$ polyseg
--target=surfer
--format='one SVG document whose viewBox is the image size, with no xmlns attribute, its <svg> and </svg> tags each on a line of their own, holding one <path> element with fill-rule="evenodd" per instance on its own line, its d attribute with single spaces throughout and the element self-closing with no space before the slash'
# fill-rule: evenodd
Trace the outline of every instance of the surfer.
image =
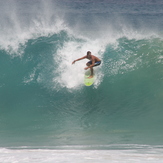
<svg viewBox="0 0 163 163">
<path fill-rule="evenodd" d="M 91 60 L 85 64 L 88 66 L 84 68 L 86 70 L 90 68 L 91 72 L 90 76 L 88 77 L 91 78 L 93 77 L 93 67 L 97 66 L 101 64 L 101 60 L 97 57 L 93 55 L 92 55 L 90 51 L 88 51 L 86 56 L 83 57 L 75 60 L 71 63 L 73 64 L 77 61 L 84 59 L 86 59 L 84 58 Z"/>
</svg>

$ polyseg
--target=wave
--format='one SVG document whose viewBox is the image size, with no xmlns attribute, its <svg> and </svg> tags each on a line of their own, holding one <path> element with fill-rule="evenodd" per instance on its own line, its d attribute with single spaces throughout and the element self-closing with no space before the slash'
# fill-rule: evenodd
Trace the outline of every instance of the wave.
<svg viewBox="0 0 163 163">
<path fill-rule="evenodd" d="M 2 113 L 0 116 L 2 133 L 1 138 L 2 144 L 9 145 L 32 145 L 34 139 L 36 147 L 38 144 L 43 146 L 54 145 L 83 145 L 114 144 L 136 143 L 159 144 L 162 140 L 162 88 L 162 72 L 163 46 L 162 35 L 155 29 L 148 29 L 144 32 L 146 28 L 136 28 L 133 24 L 122 22 L 125 19 L 117 18 L 115 23 L 111 24 L 115 18 L 108 16 L 108 20 L 101 27 L 101 16 L 88 16 L 88 20 L 95 18 L 91 22 L 90 28 L 87 28 L 89 24 L 82 24 L 87 20 L 85 13 L 79 21 L 73 23 L 74 13 L 70 21 L 71 9 L 64 11 L 65 15 L 58 9 L 54 10 L 54 5 L 57 9 L 57 3 L 40 1 L 24 3 L 26 1 L 12 1 L 9 6 L 7 2 L 3 2 L 0 19 L 5 23 L 1 26 L 0 51 L 0 62 L 1 66 L 0 89 L 1 96 L 0 109 Z M 86 54 L 88 50 L 98 57 L 102 59 L 102 64 L 94 69 L 97 76 L 95 83 L 92 87 L 85 87 L 83 83 L 84 68 L 87 61 L 83 60 L 72 66 L 72 61 Z M 29 9 L 30 3 L 34 3 L 33 7 Z M 76 19 L 80 17 L 80 13 Z M 12 135 L 12 138 L 7 135 Z"/>
<path fill-rule="evenodd" d="M 141 14 L 136 18 L 134 14 L 129 16 L 128 14 L 132 11 L 128 10 L 124 16 L 122 13 L 114 13 L 111 15 L 105 10 L 103 10 L 103 15 L 98 9 L 96 14 L 93 9 L 88 12 L 84 12 L 82 7 L 78 8 L 82 13 L 76 11 L 73 7 L 80 4 L 80 2 L 73 2 L 65 3 L 65 4 L 61 1 L 54 1 L 50 0 L 46 3 L 42 0 L 41 1 L 29 2 L 21 1 L 14 0 L 9 3 L 7 2 L 1 2 L 1 14 L 0 18 L 1 22 L 1 32 L 0 47 L 6 51 L 10 54 L 21 55 L 23 52 L 23 46 L 31 39 L 36 39 L 40 37 L 46 37 L 51 36 L 55 34 L 59 34 L 61 31 L 65 31 L 74 36 L 79 36 L 78 39 L 82 38 L 90 40 L 90 43 L 96 39 L 96 43 L 104 46 L 109 43 L 115 43 L 118 38 L 126 37 L 129 39 L 138 39 L 138 40 L 148 38 L 152 36 L 162 38 L 162 34 L 160 28 L 162 29 L 162 25 L 159 21 L 162 15 L 157 16 L 157 13 L 151 15 L 151 13 Z M 150 29 L 151 20 L 157 27 L 151 26 Z M 112 6 L 112 2 L 108 7 L 111 8 L 117 6 Z M 119 11 L 123 10 L 120 4 L 118 12 Z M 74 4 L 71 9 L 70 4 Z M 98 3 L 99 5 L 103 5 L 103 3 Z M 139 25 L 134 25 L 137 23 Z M 143 23 L 141 22 L 146 21 Z M 159 7 L 158 10 L 159 13 Z"/>
</svg>

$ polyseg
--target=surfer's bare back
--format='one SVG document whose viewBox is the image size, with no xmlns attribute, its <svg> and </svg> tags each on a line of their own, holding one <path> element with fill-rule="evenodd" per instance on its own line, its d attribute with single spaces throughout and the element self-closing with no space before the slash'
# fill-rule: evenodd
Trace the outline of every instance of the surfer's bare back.
<svg viewBox="0 0 163 163">
<path fill-rule="evenodd" d="M 87 70 L 89 68 L 90 68 L 91 72 L 91 75 L 88 77 L 91 78 L 93 77 L 93 67 L 97 66 L 101 64 L 101 60 L 97 57 L 93 55 L 92 55 L 90 51 L 88 51 L 86 56 L 83 57 L 75 60 L 71 63 L 73 64 L 77 61 L 84 59 L 89 59 L 90 61 L 85 64 L 89 67 L 85 67 L 84 69 Z"/>
</svg>

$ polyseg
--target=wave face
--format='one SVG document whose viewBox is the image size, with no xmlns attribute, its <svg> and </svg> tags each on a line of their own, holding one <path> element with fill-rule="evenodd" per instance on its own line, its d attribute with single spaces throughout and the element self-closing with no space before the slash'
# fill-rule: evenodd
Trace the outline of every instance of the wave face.
<svg viewBox="0 0 163 163">
<path fill-rule="evenodd" d="M 71 0 L 65 1 L 24 1 L 13 0 L 0 2 L 0 30 L 0 63 L 1 67 L 0 72 L 0 127 L 1 131 L 0 138 L 0 146 L 64 146 L 83 145 L 87 146 L 91 145 L 130 144 L 138 144 L 161 145 L 163 133 L 162 129 L 163 117 L 163 99 L 163 58 L 162 23 L 163 13 L 162 11 L 163 3 L 159 0 L 146 2 L 136 1 L 132 2 L 128 1 L 121 2 L 109 1 L 75 1 Z M 102 64 L 95 68 L 96 80 L 93 86 L 89 87 L 85 87 L 83 83 L 84 73 L 84 68 L 87 60 L 83 60 L 72 65 L 72 61 L 85 55 L 88 49 L 95 55 L 102 59 Z"/>
</svg>

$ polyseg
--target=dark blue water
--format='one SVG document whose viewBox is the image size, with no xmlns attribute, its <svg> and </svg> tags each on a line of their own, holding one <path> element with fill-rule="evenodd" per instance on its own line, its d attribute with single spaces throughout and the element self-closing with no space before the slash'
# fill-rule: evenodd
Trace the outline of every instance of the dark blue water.
<svg viewBox="0 0 163 163">
<path fill-rule="evenodd" d="M 133 144 L 162 145 L 163 103 L 163 47 L 162 34 L 163 2 L 158 0 L 152 1 L 114 1 L 110 0 L 96 1 L 81 1 L 77 0 L 53 1 L 24 1 L 15 0 L 0 2 L 0 69 L 0 147 L 23 146 L 39 146 L 40 149 L 44 146 L 69 146 L 82 145 L 87 146 L 92 145 L 92 148 L 97 148 L 97 144 L 102 148 L 107 148 L 103 145 L 109 145 L 116 144 L 117 149 L 119 144 Z M 96 80 L 93 86 L 89 87 L 85 87 L 83 83 L 84 75 L 84 68 L 87 60 L 83 60 L 72 65 L 72 61 L 85 55 L 88 49 L 95 55 L 102 59 L 102 65 L 95 68 Z"/>
</svg>

